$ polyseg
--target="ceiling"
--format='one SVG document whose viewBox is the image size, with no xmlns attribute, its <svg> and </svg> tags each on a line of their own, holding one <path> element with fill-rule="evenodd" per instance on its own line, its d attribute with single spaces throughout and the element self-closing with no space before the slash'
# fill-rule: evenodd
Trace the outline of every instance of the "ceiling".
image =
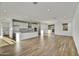
<svg viewBox="0 0 79 59">
<path fill-rule="evenodd" d="M 65 19 L 68 20 L 66 19 L 71 20 L 73 18 L 76 8 L 76 7 L 78 3 L 76 2 L 38 2 L 37 4 L 33 4 L 33 2 L 0 2 L 0 17 L 4 17 L 9 18 L 7 17 L 12 18 L 25 20 L 38 21 L 51 22 L 55 20 L 64 19 Z"/>
</svg>

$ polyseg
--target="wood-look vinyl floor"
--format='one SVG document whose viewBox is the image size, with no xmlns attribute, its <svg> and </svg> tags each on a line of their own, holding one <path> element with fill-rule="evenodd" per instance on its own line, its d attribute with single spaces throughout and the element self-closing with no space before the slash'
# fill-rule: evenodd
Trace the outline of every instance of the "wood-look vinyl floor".
<svg viewBox="0 0 79 59">
<path fill-rule="evenodd" d="M 78 55 L 77 50 L 75 46 L 74 41 L 72 37 L 64 36 L 51 35 L 51 36 L 38 37 L 34 38 L 21 41 L 20 42 L 13 45 L 11 45 L 3 47 L 0 48 L 0 55 L 3 56 L 77 56 Z"/>
<path fill-rule="evenodd" d="M 7 37 L 2 37 L 4 38 L 0 39 L 0 47 L 5 47 L 3 46 L 11 45 L 17 43 L 15 41 Z"/>
</svg>

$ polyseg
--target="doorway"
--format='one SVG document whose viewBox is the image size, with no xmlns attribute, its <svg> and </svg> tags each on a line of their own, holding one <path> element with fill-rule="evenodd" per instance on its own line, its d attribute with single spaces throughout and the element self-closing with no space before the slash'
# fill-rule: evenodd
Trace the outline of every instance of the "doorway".
<svg viewBox="0 0 79 59">
<path fill-rule="evenodd" d="M 48 25 L 48 30 L 51 30 L 53 34 L 55 31 L 55 24 L 51 24 L 53 25 Z"/>
<path fill-rule="evenodd" d="M 3 34 L 3 36 L 9 37 L 9 23 L 5 22 L 2 22 Z"/>
</svg>

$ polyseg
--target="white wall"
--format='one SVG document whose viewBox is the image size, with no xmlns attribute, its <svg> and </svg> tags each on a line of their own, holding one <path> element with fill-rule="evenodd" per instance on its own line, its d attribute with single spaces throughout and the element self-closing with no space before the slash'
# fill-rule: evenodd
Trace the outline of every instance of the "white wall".
<svg viewBox="0 0 79 59">
<path fill-rule="evenodd" d="M 63 20 L 59 20 L 55 21 L 56 20 L 52 21 L 52 24 L 55 24 L 55 34 L 58 35 L 71 36 L 72 36 L 72 21 L 69 19 L 65 20 L 67 19 Z M 45 31 L 44 32 L 44 34 L 47 34 L 48 32 L 48 24 L 41 24 L 41 30 Z M 62 24 L 64 23 L 68 23 L 68 31 L 63 31 L 63 28 Z"/>
<path fill-rule="evenodd" d="M 72 25 L 71 27 L 72 22 L 69 20 L 60 20 L 56 22 L 55 25 L 55 34 L 58 35 L 63 35 L 68 36 L 72 36 Z M 63 31 L 63 27 L 62 24 L 64 23 L 68 23 L 68 31 Z"/>
<path fill-rule="evenodd" d="M 1 22 L 0 24 L 0 39 L 1 37 Z"/>
<path fill-rule="evenodd" d="M 0 25 L 0 38 L 3 38 L 3 30 L 1 22 Z"/>
<path fill-rule="evenodd" d="M 42 29 L 45 36 L 48 32 L 48 24 L 43 24 L 42 22 L 41 27 L 41 31 Z"/>
<path fill-rule="evenodd" d="M 73 23 L 73 36 L 77 49 L 79 54 L 79 4 L 78 7 L 77 7 L 75 15 L 72 23 Z"/>
</svg>

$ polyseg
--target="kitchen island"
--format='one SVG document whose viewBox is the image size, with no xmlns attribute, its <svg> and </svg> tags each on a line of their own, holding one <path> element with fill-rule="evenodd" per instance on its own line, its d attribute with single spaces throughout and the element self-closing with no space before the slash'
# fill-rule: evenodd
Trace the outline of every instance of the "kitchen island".
<svg viewBox="0 0 79 59">
<path fill-rule="evenodd" d="M 20 32 L 16 32 L 16 41 L 29 39 L 35 37 L 39 36 L 38 35 L 38 32 L 26 32 L 24 33 Z"/>
</svg>

